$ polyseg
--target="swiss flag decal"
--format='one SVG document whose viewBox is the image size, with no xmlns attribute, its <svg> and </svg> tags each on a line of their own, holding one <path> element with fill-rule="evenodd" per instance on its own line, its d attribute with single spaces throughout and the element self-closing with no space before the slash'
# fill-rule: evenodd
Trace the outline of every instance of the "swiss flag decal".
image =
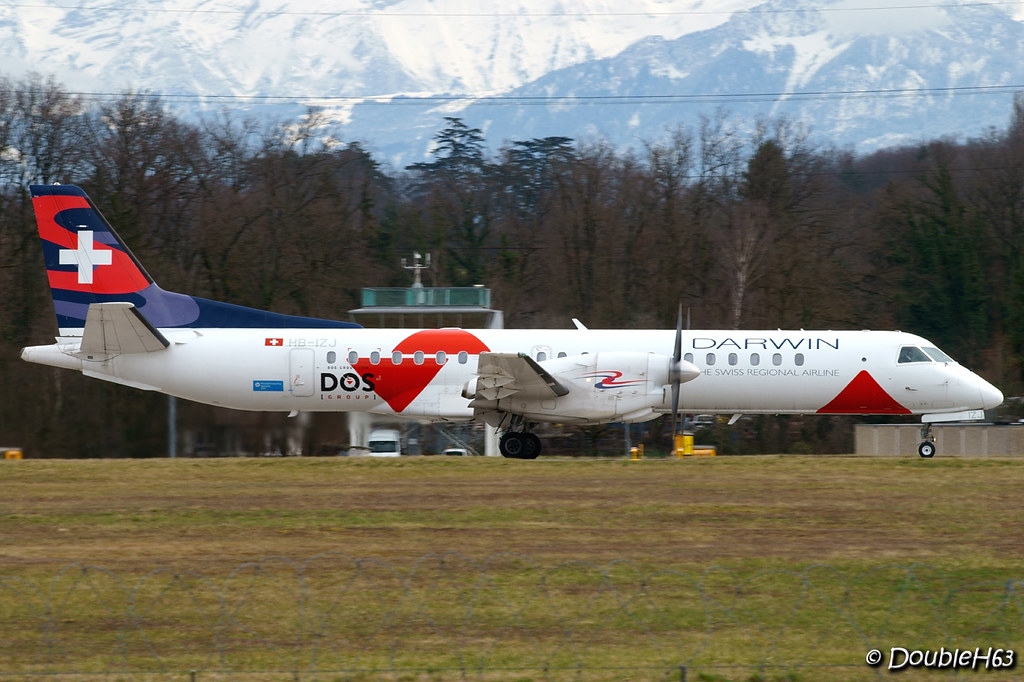
<svg viewBox="0 0 1024 682">
<path fill-rule="evenodd" d="M 275 347 L 283 345 L 283 338 L 265 338 L 265 346 L 273 346 Z"/>
</svg>

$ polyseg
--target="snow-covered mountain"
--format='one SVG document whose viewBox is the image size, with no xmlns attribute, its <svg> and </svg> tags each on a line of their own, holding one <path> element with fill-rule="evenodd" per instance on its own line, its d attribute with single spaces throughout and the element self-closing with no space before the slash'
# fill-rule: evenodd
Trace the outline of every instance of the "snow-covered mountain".
<svg viewBox="0 0 1024 682">
<path fill-rule="evenodd" d="M 761 5 L 752 0 L 427 0 L 350 0 L 344 3 L 306 0 L 154 0 L 146 5 L 86 7 L 54 0 L 23 4 L 0 5 L 0 74 L 16 79 L 31 71 L 52 75 L 74 92 L 118 92 L 131 89 L 160 93 L 183 112 L 212 108 L 246 109 L 279 119 L 298 115 L 310 103 L 328 107 L 342 139 L 359 140 L 400 166 L 422 157 L 446 115 L 457 115 L 485 130 L 489 143 L 553 135 L 591 139 L 603 136 L 618 147 L 653 140 L 679 124 L 690 125 L 721 107 L 742 122 L 781 114 L 809 125 L 817 141 L 864 150 L 947 135 L 971 136 L 1007 124 L 1015 85 L 1024 89 L 1024 23 L 1002 5 L 910 5 L 895 0 L 775 0 Z"/>
<path fill-rule="evenodd" d="M 124 6 L 116 2 L 88 10 L 60 0 L 44 0 L 20 6 L 16 1 L 0 5 L 0 71 L 16 74 L 32 68 L 87 87 L 148 89 L 209 95 L 302 96 L 363 96 L 408 93 L 472 93 L 501 92 L 523 84 L 561 67 L 610 56 L 650 34 L 673 38 L 726 21 L 734 10 L 753 6 L 752 0 L 720 0 L 714 12 L 690 13 L 687 8 L 700 5 L 700 0 L 519 0 L 346 0 L 161 0 Z"/>
<path fill-rule="evenodd" d="M 1003 128 L 1009 121 L 1014 91 L 1024 91 L 1024 24 L 992 6 L 933 6 L 920 10 L 841 11 L 846 3 L 809 8 L 805 2 L 783 1 L 761 6 L 761 11 L 738 13 L 722 25 L 675 39 L 646 38 L 614 56 L 558 70 L 512 91 L 510 95 L 581 95 L 612 98 L 628 95 L 631 103 L 594 107 L 581 103 L 556 102 L 549 106 L 528 108 L 471 106 L 464 115 L 468 121 L 494 131 L 515 131 L 518 139 L 585 131 L 623 144 L 654 140 L 678 124 L 692 125 L 719 107 L 749 125 L 759 118 L 786 116 L 809 127 L 818 142 L 864 151 L 946 136 L 973 137 L 992 127 Z"/>
</svg>

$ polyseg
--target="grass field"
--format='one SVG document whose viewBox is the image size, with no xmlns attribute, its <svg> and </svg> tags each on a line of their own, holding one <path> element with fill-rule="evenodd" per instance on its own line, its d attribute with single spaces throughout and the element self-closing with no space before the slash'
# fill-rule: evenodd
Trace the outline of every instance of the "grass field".
<svg viewBox="0 0 1024 682">
<path fill-rule="evenodd" d="M 13 635 L 0 639 L 0 678 L 6 673 L 83 671 L 109 680 L 116 671 L 204 671 L 200 679 L 275 679 L 294 679 L 258 671 L 386 671 L 389 679 L 679 679 L 666 669 L 685 662 L 693 679 L 870 679 L 879 673 L 863 664 L 867 650 L 1009 647 L 1024 650 L 1024 613 L 1018 581 L 1024 580 L 1024 461 L 764 456 L 631 461 L 523 461 L 483 458 L 0 461 L 0 628 Z M 1013 672 L 967 672 L 987 680 L 1013 679 Z M 356 672 L 316 679 L 376 679 L 378 674 Z"/>
</svg>

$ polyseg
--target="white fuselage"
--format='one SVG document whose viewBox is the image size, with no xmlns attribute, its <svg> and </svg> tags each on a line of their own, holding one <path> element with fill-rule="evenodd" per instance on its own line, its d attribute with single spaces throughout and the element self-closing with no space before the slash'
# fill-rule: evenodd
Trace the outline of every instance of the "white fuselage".
<svg viewBox="0 0 1024 682">
<path fill-rule="evenodd" d="M 88 359 L 72 338 L 54 345 L 26 348 L 22 356 L 29 361 L 81 370 L 87 375 L 213 405 L 256 411 L 362 411 L 430 420 L 465 420 L 475 415 L 464 389 L 475 376 L 480 352 L 522 353 L 542 366 L 570 363 L 575 356 L 620 353 L 671 355 L 675 330 L 584 330 L 224 329 L 161 329 L 171 345 L 162 351 Z M 922 338 L 901 332 L 857 331 L 771 331 L 697 330 L 682 332 L 682 356 L 699 370 L 699 375 L 681 386 L 680 409 L 687 412 L 759 413 L 896 414 L 949 413 L 993 407 L 1003 399 L 993 386 L 957 363 L 933 361 L 899 362 L 901 348 L 932 346 Z M 616 401 L 639 395 L 650 403 L 651 411 L 622 421 L 641 421 L 670 410 L 669 392 L 663 382 L 630 380 L 630 369 L 609 365 L 578 380 L 603 401 Z M 581 400 L 580 389 L 563 398 L 552 398 L 522 409 L 531 419 L 543 422 L 548 411 L 552 422 L 573 411 L 568 402 Z"/>
</svg>

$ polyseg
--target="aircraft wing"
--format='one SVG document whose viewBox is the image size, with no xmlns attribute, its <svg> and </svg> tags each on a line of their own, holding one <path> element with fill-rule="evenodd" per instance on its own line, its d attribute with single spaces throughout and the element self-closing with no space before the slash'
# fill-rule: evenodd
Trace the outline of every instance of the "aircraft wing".
<svg viewBox="0 0 1024 682">
<path fill-rule="evenodd" d="M 109 356 L 132 353 L 145 353 L 163 350 L 169 345 L 169 341 L 143 317 L 135 305 L 129 302 L 110 302 L 89 304 L 80 350 L 82 354 L 93 356 Z"/>
<path fill-rule="evenodd" d="M 513 395 L 540 399 L 565 396 L 570 391 L 528 355 L 521 353 L 505 353 L 481 352 L 479 358 L 476 381 L 476 396 L 488 400 L 496 400 Z"/>
</svg>

